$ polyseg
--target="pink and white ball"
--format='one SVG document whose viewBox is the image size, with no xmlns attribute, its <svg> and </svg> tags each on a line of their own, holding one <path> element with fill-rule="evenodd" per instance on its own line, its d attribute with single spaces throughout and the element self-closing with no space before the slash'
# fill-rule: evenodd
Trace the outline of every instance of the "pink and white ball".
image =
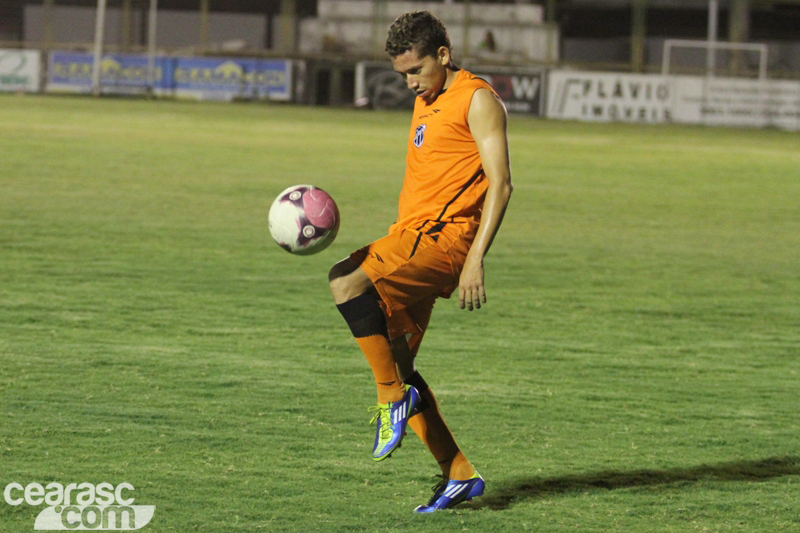
<svg viewBox="0 0 800 533">
<path fill-rule="evenodd" d="M 340 219 L 337 206 L 331 196 L 321 189 L 310 185 L 295 185 L 281 192 L 271 206 L 268 217 L 270 233 L 277 244 L 289 252 L 298 255 L 308 255 L 318 253 L 330 245 L 338 233 Z"/>
</svg>

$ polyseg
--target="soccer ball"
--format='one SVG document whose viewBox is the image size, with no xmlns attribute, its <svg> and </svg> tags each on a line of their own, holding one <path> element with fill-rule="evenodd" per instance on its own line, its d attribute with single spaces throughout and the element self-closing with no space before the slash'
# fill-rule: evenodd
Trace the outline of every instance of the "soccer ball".
<svg viewBox="0 0 800 533">
<path fill-rule="evenodd" d="M 337 206 L 331 196 L 321 189 L 310 185 L 295 185 L 281 192 L 274 201 L 269 211 L 268 221 L 270 233 L 277 244 L 289 252 L 298 255 L 308 255 L 320 252 L 332 243 L 338 232 L 340 220 Z"/>
</svg>

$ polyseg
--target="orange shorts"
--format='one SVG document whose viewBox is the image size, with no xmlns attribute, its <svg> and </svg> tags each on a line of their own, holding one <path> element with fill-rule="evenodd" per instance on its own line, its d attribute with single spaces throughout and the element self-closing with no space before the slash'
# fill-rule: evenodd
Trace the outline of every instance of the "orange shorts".
<svg viewBox="0 0 800 533">
<path fill-rule="evenodd" d="M 403 229 L 392 233 L 355 252 L 350 256 L 368 276 L 376 288 L 382 300 L 382 306 L 387 316 L 390 338 L 394 339 L 403 334 L 411 334 L 410 347 L 415 340 L 417 345 L 427 326 L 435 299 L 440 296 L 447 298 L 457 289 L 461 270 L 471 243 L 458 237 L 457 232 L 444 239 L 442 234 L 435 236 L 409 229 Z"/>
</svg>

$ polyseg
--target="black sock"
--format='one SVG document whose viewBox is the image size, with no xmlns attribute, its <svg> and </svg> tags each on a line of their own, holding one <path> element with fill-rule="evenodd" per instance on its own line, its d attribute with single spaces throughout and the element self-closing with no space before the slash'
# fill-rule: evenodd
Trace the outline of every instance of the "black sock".
<svg viewBox="0 0 800 533">
<path fill-rule="evenodd" d="M 353 335 L 357 338 L 375 335 L 382 335 L 388 339 L 388 331 L 384 313 L 374 296 L 368 293 L 365 293 L 357 297 L 336 306 L 349 326 Z"/>
<path fill-rule="evenodd" d="M 419 373 L 417 370 L 412 375 L 404 380 L 405 384 L 411 385 L 416 388 L 419 395 L 420 400 L 415 409 L 417 412 L 421 412 L 428 408 L 429 404 L 423 394 L 425 392 L 429 389 L 429 386 Z"/>
</svg>

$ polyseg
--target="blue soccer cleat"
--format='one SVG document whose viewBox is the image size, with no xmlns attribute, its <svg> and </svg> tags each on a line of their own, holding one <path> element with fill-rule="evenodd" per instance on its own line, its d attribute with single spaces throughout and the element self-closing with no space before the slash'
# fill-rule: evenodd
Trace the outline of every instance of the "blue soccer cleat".
<svg viewBox="0 0 800 533">
<path fill-rule="evenodd" d="M 485 483 L 481 476 L 476 472 L 474 476 L 468 480 L 446 480 L 443 478 L 434 488 L 434 494 L 428 504 L 418 506 L 415 510 L 416 513 L 431 513 L 439 510 L 448 509 L 464 501 L 469 501 L 476 497 L 483 495 L 485 488 Z"/>
<path fill-rule="evenodd" d="M 415 387 L 406 384 L 406 390 L 402 400 L 385 404 L 379 404 L 368 409 L 375 413 L 369 424 L 377 424 L 377 429 L 373 452 L 373 461 L 380 461 L 389 457 L 395 449 L 399 447 L 405 434 L 408 421 L 419 401 L 419 396 Z"/>
</svg>

